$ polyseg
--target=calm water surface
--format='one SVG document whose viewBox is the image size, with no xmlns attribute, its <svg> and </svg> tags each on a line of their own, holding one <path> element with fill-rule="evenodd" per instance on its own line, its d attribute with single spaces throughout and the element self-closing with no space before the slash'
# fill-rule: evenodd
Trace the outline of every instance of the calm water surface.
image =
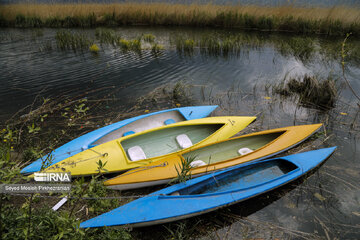
<svg viewBox="0 0 360 240">
<path fill-rule="evenodd" d="M 359 175 L 360 165 L 359 136 L 360 124 L 354 97 L 343 83 L 340 60 L 329 56 L 321 51 L 316 51 L 312 57 L 305 59 L 281 51 L 281 42 L 289 41 L 294 36 L 268 35 L 253 33 L 232 33 L 216 30 L 149 28 L 115 28 L 124 38 L 131 39 L 146 33 L 151 33 L 156 36 L 156 41 L 166 47 L 161 55 L 155 56 L 148 50 L 143 50 L 140 54 L 132 52 L 124 53 L 117 48 L 106 44 L 100 45 L 101 50 L 97 56 L 86 50 L 83 52 L 61 51 L 57 49 L 55 39 L 56 30 L 44 29 L 40 35 L 34 30 L 12 29 L 0 29 L 0 118 L 4 121 L 20 109 L 30 104 L 36 96 L 55 98 L 64 95 L 74 96 L 89 91 L 112 87 L 112 96 L 117 109 L 134 104 L 136 99 L 165 84 L 174 84 L 180 81 L 188 85 L 193 97 L 192 104 L 217 104 L 221 107 L 214 115 L 256 115 L 259 121 L 247 131 L 299 124 L 325 122 L 326 128 L 315 141 L 309 142 L 300 148 L 312 149 L 317 147 L 338 146 L 337 152 L 314 174 L 273 200 L 273 193 L 263 206 L 263 200 L 255 202 L 256 207 L 247 201 L 245 208 L 255 208 L 244 215 L 244 205 L 238 204 L 230 209 L 246 219 L 229 222 L 224 227 L 214 223 L 214 230 L 204 234 L 203 238 L 211 238 L 217 235 L 237 239 L 244 236 L 244 229 L 249 229 L 248 237 L 253 238 L 275 236 L 282 237 L 284 232 L 292 237 L 306 233 L 326 238 L 328 234 L 331 238 L 346 239 L 358 239 L 360 224 L 360 194 Z M 270 90 L 272 86 L 291 76 L 302 76 L 306 74 L 326 78 L 330 75 L 337 80 L 340 96 L 335 108 L 325 112 L 299 106 L 295 100 L 281 98 Z M 241 34 L 255 41 L 265 39 L 262 44 L 255 46 L 245 44 L 239 53 L 225 57 L 202 54 L 198 48 L 190 55 L 179 54 L 170 39 L 177 34 L 189 37 L 200 37 L 204 34 L 220 34 Z M 346 64 L 346 75 L 356 92 L 360 92 L 360 61 L 356 58 Z M 331 48 L 339 47 L 339 43 L 331 46 L 332 42 L 341 43 L 342 39 L 314 39 L 317 49 L 321 49 L 330 44 Z M 74 30 L 87 34 L 90 38 L 94 38 L 94 30 Z M 266 223 L 273 223 L 273 228 L 267 227 Z"/>
</svg>

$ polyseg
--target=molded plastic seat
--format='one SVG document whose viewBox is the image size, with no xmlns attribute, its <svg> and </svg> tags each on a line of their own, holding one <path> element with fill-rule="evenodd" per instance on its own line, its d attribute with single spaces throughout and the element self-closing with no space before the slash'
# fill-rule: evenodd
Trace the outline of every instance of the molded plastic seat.
<svg viewBox="0 0 360 240">
<path fill-rule="evenodd" d="M 184 149 L 184 148 L 188 148 L 192 146 L 193 145 L 189 137 L 185 134 L 181 134 L 176 137 L 176 140 L 180 147 Z"/>
<path fill-rule="evenodd" d="M 164 121 L 164 124 L 167 125 L 171 124 L 176 123 L 175 120 L 171 119 L 168 119 Z"/>
<path fill-rule="evenodd" d="M 146 159 L 146 156 L 144 152 L 140 146 L 134 146 L 132 147 L 127 150 L 129 157 L 131 161 L 136 161 Z"/>
<path fill-rule="evenodd" d="M 125 132 L 123 135 L 123 137 L 134 134 L 136 133 L 133 131 L 127 131 L 129 132 Z"/>
<path fill-rule="evenodd" d="M 206 163 L 204 161 L 200 160 L 194 160 L 196 161 L 192 161 L 190 164 L 191 167 L 198 167 L 206 165 Z"/>
<path fill-rule="evenodd" d="M 242 148 L 238 150 L 238 153 L 241 155 L 245 155 L 250 153 L 254 151 L 250 149 L 245 147 L 246 148 Z"/>
</svg>

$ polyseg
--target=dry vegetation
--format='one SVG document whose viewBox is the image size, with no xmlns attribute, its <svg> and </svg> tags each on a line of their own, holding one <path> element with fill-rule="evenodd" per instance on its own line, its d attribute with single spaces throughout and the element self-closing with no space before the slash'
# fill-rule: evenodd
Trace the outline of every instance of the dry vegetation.
<svg viewBox="0 0 360 240">
<path fill-rule="evenodd" d="M 320 33 L 332 35 L 338 35 L 342 34 L 346 31 L 352 31 L 354 34 L 360 32 L 360 9 L 339 6 L 330 8 L 303 8 L 291 6 L 270 7 L 262 6 L 222 6 L 209 4 L 205 5 L 199 5 L 195 4 L 189 5 L 158 3 L 147 4 L 143 3 L 124 3 L 120 4 L 17 4 L 3 5 L 0 9 L 0 24 L 3 26 L 9 26 L 30 27 L 37 26 L 60 27 L 85 27 L 97 25 L 134 25 L 138 24 L 157 25 L 205 26 L 233 27 L 283 31 Z"/>
<path fill-rule="evenodd" d="M 104 16 L 106 14 L 125 15 L 132 16 L 139 19 L 139 15 L 146 16 L 166 15 L 175 16 L 177 21 L 181 22 L 186 21 L 190 22 L 194 20 L 193 18 L 199 15 L 204 15 L 204 20 L 216 17 L 221 12 L 230 12 L 240 14 L 245 14 L 252 15 L 257 17 L 266 16 L 284 17 L 291 16 L 295 18 L 302 18 L 308 20 L 339 20 L 345 23 L 352 24 L 350 23 L 360 22 L 360 9 L 344 7 L 320 8 L 302 8 L 290 6 L 274 7 L 248 6 L 222 6 L 209 4 L 207 5 L 187 5 L 177 4 L 155 3 L 150 4 L 134 3 L 126 3 L 122 4 L 16 4 L 6 5 L 2 7 L 2 13 L 6 19 L 14 19 L 18 13 L 28 16 L 38 16 L 43 19 L 56 16 L 63 18 L 69 16 L 86 16 L 93 13 L 98 17 Z M 183 19 L 181 16 L 186 16 L 189 18 Z"/>
</svg>

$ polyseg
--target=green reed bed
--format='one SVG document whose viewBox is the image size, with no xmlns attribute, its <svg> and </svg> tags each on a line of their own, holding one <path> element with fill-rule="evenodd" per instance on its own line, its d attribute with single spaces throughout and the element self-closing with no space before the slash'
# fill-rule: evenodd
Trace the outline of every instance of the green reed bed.
<svg viewBox="0 0 360 240">
<path fill-rule="evenodd" d="M 100 41 L 101 45 L 102 43 L 106 43 L 114 45 L 118 45 L 121 39 L 121 35 L 120 34 L 115 32 L 114 30 L 105 28 L 96 28 L 95 33 L 96 38 Z"/>
<path fill-rule="evenodd" d="M 194 49 L 198 48 L 201 54 L 213 56 L 220 56 L 227 57 L 230 55 L 238 55 L 240 52 L 243 46 L 247 45 L 256 46 L 260 45 L 259 41 L 254 42 L 247 38 L 245 38 L 241 35 L 237 35 L 231 34 L 227 35 L 217 34 L 206 34 L 198 38 L 183 36 L 176 35 L 172 37 L 171 42 L 175 45 L 178 52 L 181 53 L 193 53 Z"/>
<path fill-rule="evenodd" d="M 287 56 L 294 56 L 298 58 L 303 60 L 307 60 L 311 58 L 315 52 L 315 40 L 311 38 L 307 37 L 294 37 L 292 38 L 291 38 L 287 41 L 283 41 L 276 45 L 276 47 L 282 55 Z"/>
<path fill-rule="evenodd" d="M 140 39 L 136 39 L 132 40 L 121 39 L 119 42 L 119 47 L 124 51 L 133 51 L 137 52 L 141 51 L 141 41 Z"/>
<path fill-rule="evenodd" d="M 290 97 L 296 94 L 299 98 L 299 103 L 305 106 L 323 109 L 327 109 L 335 107 L 335 105 L 338 95 L 337 91 L 336 82 L 331 76 L 325 79 L 319 79 L 318 77 L 306 75 L 302 77 L 286 79 L 281 83 L 277 85 L 273 86 L 273 92 L 281 95 L 285 97 Z"/>
<path fill-rule="evenodd" d="M 305 36 L 301 37 L 296 35 L 290 36 L 285 36 L 281 34 L 261 33 L 242 33 L 240 34 L 234 31 L 230 32 L 214 31 L 215 32 L 195 35 L 193 34 L 175 34 L 170 36 L 170 42 L 177 50 L 179 54 L 190 53 L 198 49 L 200 53 L 204 55 L 228 57 L 233 55 L 236 56 L 244 49 L 259 49 L 267 46 L 271 46 L 281 53 L 280 54 L 286 57 L 294 57 L 304 62 L 313 60 L 316 54 L 320 54 L 325 58 L 329 60 L 339 60 L 341 48 L 342 38 L 317 38 Z M 347 61 L 356 63 L 360 63 L 360 47 L 359 40 L 352 36 L 347 43 Z"/>
<path fill-rule="evenodd" d="M 3 5 L 0 11 L 0 26 L 17 27 L 88 27 L 107 26 L 144 25 L 181 26 L 204 27 L 236 28 L 269 31 L 281 31 L 305 34 L 343 35 L 351 31 L 355 35 L 360 35 L 360 9 L 356 8 L 337 7 L 329 8 L 305 8 L 290 6 L 269 7 L 265 6 L 229 6 L 208 4 L 204 5 L 198 4 L 187 5 L 183 4 L 153 3 L 123 3 L 119 4 L 13 4 Z"/>
<path fill-rule="evenodd" d="M 130 51 L 137 52 L 141 52 L 142 48 L 143 36 L 133 39 L 128 40 L 121 38 L 120 34 L 111 29 L 97 28 L 95 34 L 96 39 L 94 39 L 83 33 L 66 30 L 60 30 L 56 32 L 55 38 L 58 49 L 63 50 L 74 50 L 74 51 L 87 49 L 94 53 L 98 53 L 100 49 L 95 43 L 96 40 L 103 44 L 110 44 L 121 49 L 121 50 L 125 52 Z M 163 46 L 153 42 L 151 46 L 152 51 L 158 53 L 163 50 Z M 43 49 L 52 49 L 45 46 L 44 45 Z M 48 43 L 45 44 L 48 45 Z"/>
<path fill-rule="evenodd" d="M 154 43 L 153 45 L 152 43 L 151 50 L 152 53 L 155 57 L 160 55 L 164 49 L 164 46 L 157 43 Z"/>
<path fill-rule="evenodd" d="M 87 49 L 93 44 L 93 40 L 88 37 L 87 35 L 80 33 L 74 33 L 68 30 L 59 30 L 61 31 L 57 31 L 55 38 L 56 39 L 56 43 L 59 49 L 64 50 L 75 50 L 73 51 Z"/>
<path fill-rule="evenodd" d="M 155 39 L 155 36 L 151 34 L 144 34 L 142 37 L 144 41 L 150 43 L 154 43 Z"/>
<path fill-rule="evenodd" d="M 341 50 L 342 38 L 333 37 L 329 38 L 278 34 L 273 34 L 269 32 L 257 33 L 252 32 L 240 33 L 235 30 L 204 30 L 203 33 L 195 34 L 191 32 L 184 31 L 180 34 L 176 33 L 169 34 L 167 49 L 175 48 L 179 54 L 191 55 L 196 51 L 203 55 L 228 57 L 237 56 L 245 49 L 257 49 L 269 46 L 274 48 L 285 57 L 294 57 L 304 62 L 313 60 L 319 53 L 324 59 L 337 61 L 341 57 L 340 50 Z M 103 44 L 108 44 L 125 52 L 129 51 L 138 52 L 145 50 L 150 50 L 156 57 L 164 50 L 164 46 L 158 43 L 156 36 L 145 32 L 132 39 L 125 39 L 122 35 L 123 33 L 117 29 L 100 27 L 95 29 L 95 36 L 87 35 L 81 30 L 58 30 L 55 39 L 59 50 L 84 50 L 88 49 L 94 44 L 99 44 L 101 50 Z M 347 42 L 346 48 L 347 52 L 346 60 L 351 64 L 356 64 L 360 63 L 360 47 L 359 40 L 352 35 Z M 34 28 L 31 35 L 32 38 L 41 40 L 46 30 Z M 14 41 L 27 39 L 23 36 L 19 35 L 7 34 L 2 36 L 3 40 L 9 40 Z M 49 51 L 54 49 L 50 40 L 45 40 L 42 47 L 40 47 L 41 51 Z"/>
</svg>

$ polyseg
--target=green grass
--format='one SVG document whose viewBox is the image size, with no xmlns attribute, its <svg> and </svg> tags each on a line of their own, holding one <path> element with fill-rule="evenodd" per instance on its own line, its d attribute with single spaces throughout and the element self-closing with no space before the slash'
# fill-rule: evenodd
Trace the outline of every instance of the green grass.
<svg viewBox="0 0 360 240">
<path fill-rule="evenodd" d="M 93 44 L 93 40 L 89 39 L 85 34 L 79 33 L 74 33 L 68 30 L 58 30 L 55 37 L 58 48 L 62 50 L 68 50 L 70 49 L 75 51 L 78 50 L 82 50 L 87 49 Z"/>
<path fill-rule="evenodd" d="M 120 44 L 119 43 L 121 39 L 121 35 L 120 34 L 115 32 L 114 30 L 106 28 L 96 28 L 95 33 L 96 38 L 101 42 L 99 43 L 106 43 L 114 45 Z"/>
</svg>

